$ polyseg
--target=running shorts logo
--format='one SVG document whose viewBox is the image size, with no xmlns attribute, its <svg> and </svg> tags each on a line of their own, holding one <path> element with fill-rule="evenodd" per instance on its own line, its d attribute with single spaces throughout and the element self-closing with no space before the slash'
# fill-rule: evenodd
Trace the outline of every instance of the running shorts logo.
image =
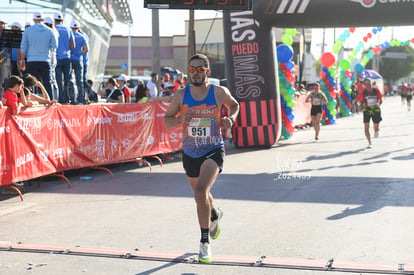
<svg viewBox="0 0 414 275">
<path fill-rule="evenodd" d="M 351 0 L 349 1 L 360 3 L 363 7 L 367 8 L 371 8 L 372 7 L 376 4 L 376 0 Z"/>
</svg>

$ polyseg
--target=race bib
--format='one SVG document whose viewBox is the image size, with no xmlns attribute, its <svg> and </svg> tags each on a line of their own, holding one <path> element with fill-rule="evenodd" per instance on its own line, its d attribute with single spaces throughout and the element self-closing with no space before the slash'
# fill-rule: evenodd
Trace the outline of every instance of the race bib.
<svg viewBox="0 0 414 275">
<path fill-rule="evenodd" d="M 312 104 L 315 105 L 321 105 L 321 100 L 318 98 L 312 98 Z"/>
<path fill-rule="evenodd" d="M 368 96 L 367 98 L 366 96 L 367 104 L 369 107 L 376 106 L 377 102 L 378 104 L 378 100 L 377 96 Z"/>
<path fill-rule="evenodd" d="M 192 118 L 192 119 L 189 123 L 187 128 L 188 132 L 188 136 L 196 138 L 196 137 L 201 138 L 211 137 L 211 119 L 209 118 Z"/>
</svg>

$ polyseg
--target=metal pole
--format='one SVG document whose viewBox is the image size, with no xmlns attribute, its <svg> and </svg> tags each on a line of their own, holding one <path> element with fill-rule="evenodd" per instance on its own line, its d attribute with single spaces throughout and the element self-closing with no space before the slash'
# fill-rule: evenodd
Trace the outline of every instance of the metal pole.
<svg viewBox="0 0 414 275">
<path fill-rule="evenodd" d="M 152 54 L 152 72 L 158 73 L 159 75 L 160 71 L 160 44 L 159 23 L 159 10 L 157 9 L 152 9 L 152 47 L 153 45 Z"/>
<path fill-rule="evenodd" d="M 128 68 L 127 73 L 129 77 L 131 74 L 131 61 L 132 63 L 131 56 L 131 25 L 128 25 Z"/>
<path fill-rule="evenodd" d="M 194 10 L 190 10 L 189 13 L 188 35 L 188 45 L 187 56 L 187 60 L 186 64 L 188 64 L 188 62 L 190 59 L 195 53 L 195 39 L 194 20 Z"/>
</svg>

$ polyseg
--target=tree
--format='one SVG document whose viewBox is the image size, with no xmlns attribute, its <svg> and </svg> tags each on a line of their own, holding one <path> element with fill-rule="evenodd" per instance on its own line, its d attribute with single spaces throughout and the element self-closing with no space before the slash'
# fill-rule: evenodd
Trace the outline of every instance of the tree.
<svg viewBox="0 0 414 275">
<path fill-rule="evenodd" d="M 403 46 L 392 47 L 385 50 L 381 52 L 380 59 L 379 73 L 383 76 L 383 78 L 391 83 L 395 83 L 398 79 L 409 76 L 414 70 L 414 49 L 408 45 Z M 399 53 L 403 57 L 405 53 L 408 58 L 397 58 L 387 57 L 387 53 Z M 371 61 L 365 66 L 367 67 L 371 65 Z"/>
</svg>

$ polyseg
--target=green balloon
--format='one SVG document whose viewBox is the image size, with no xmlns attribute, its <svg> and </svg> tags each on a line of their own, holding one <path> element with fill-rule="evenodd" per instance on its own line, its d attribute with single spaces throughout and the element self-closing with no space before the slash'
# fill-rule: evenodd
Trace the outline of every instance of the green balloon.
<svg viewBox="0 0 414 275">
<path fill-rule="evenodd" d="M 296 36 L 296 34 L 297 32 L 295 28 L 286 28 L 285 31 L 285 33 L 291 35 L 292 37 Z"/>
<path fill-rule="evenodd" d="M 292 36 L 288 34 L 284 34 L 283 36 L 282 34 L 281 40 L 284 44 L 288 45 L 292 45 L 293 44 L 293 40 Z"/>
<path fill-rule="evenodd" d="M 349 68 L 350 70 L 351 64 L 347 59 L 343 59 L 339 62 L 339 66 L 343 71 L 347 71 Z"/>
<path fill-rule="evenodd" d="M 337 54 L 339 53 L 342 47 L 343 46 L 340 46 L 336 44 L 333 46 L 333 52 Z"/>
</svg>

